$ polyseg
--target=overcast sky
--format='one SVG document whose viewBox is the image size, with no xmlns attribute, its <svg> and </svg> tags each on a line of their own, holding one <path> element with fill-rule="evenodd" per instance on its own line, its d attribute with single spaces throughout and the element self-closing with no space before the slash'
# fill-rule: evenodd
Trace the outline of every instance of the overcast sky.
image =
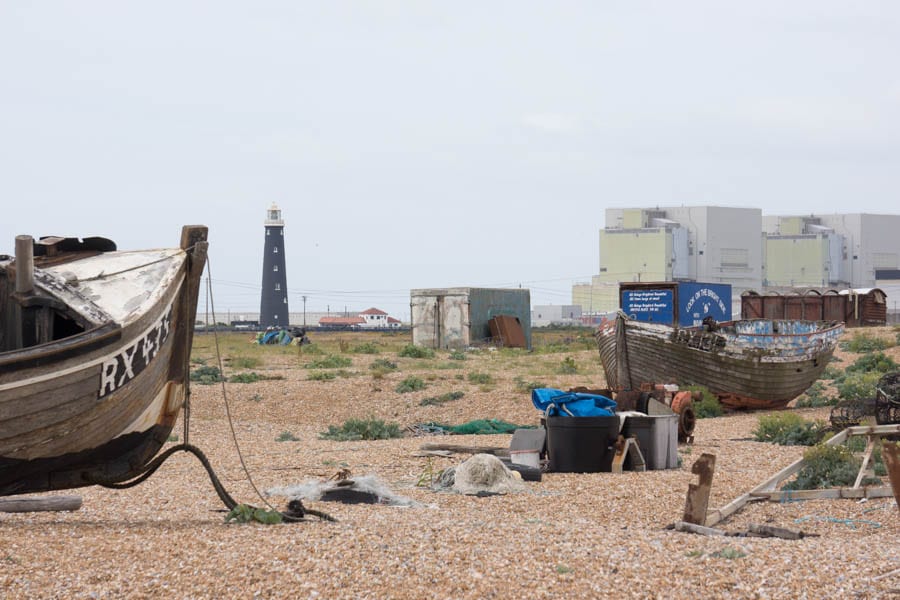
<svg viewBox="0 0 900 600">
<path fill-rule="evenodd" d="M 217 312 L 258 311 L 266 208 L 274 201 L 284 210 L 290 311 L 307 311 L 380 308 L 408 320 L 410 288 L 467 286 L 531 288 L 532 304 L 569 304 L 571 284 L 588 280 L 598 269 L 598 236 L 606 207 L 700 205 L 760 207 L 767 214 L 823 212 L 900 213 L 900 3 L 893 1 L 680 1 L 342 2 L 40 1 L 0 0 L 0 252 L 13 253 L 15 234 L 111 237 L 122 250 L 177 245 L 182 224 L 210 226 L 210 262 Z"/>
</svg>

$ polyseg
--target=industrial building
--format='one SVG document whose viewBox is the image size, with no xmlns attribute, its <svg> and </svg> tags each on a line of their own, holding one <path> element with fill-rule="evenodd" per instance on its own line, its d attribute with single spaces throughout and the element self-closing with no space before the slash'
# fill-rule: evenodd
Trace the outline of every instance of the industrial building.
<svg viewBox="0 0 900 600">
<path fill-rule="evenodd" d="M 900 215 L 850 214 L 797 216 L 768 216 L 763 219 L 765 238 L 764 282 L 765 287 L 837 287 L 862 288 L 881 287 L 878 282 L 892 280 L 900 266 Z"/>
<path fill-rule="evenodd" d="M 560 326 L 582 325 L 582 306 L 578 305 L 537 305 L 532 307 L 531 314 L 531 322 L 533 327 Z"/>
<path fill-rule="evenodd" d="M 587 313 L 615 311 L 619 306 L 619 282 L 699 281 L 730 285 L 738 298 L 743 290 L 760 288 L 762 281 L 762 214 L 760 209 L 711 206 L 661 208 L 611 208 L 606 210 L 606 227 L 599 232 L 599 274 L 593 277 L 591 284 L 576 284 L 573 288 L 573 304 L 580 304 Z"/>
<path fill-rule="evenodd" d="M 746 291 L 786 291 L 798 288 L 882 288 L 889 296 L 900 291 L 900 215 L 846 214 L 796 216 L 763 216 L 760 209 L 711 206 L 682 207 L 612 208 L 606 210 L 606 225 L 599 233 L 599 272 L 590 283 L 575 284 L 572 289 L 572 303 L 580 305 L 586 314 L 606 313 L 619 309 L 619 282 L 698 281 L 732 285 L 733 306 L 740 307 L 740 295 Z"/>
</svg>

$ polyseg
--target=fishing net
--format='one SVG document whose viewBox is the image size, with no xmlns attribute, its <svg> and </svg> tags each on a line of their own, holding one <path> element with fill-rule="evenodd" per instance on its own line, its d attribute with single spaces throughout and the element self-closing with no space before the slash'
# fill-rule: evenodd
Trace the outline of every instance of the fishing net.
<svg viewBox="0 0 900 600">
<path fill-rule="evenodd" d="M 453 490 L 459 493 L 467 495 L 503 494 L 520 492 L 528 490 L 521 478 L 506 468 L 504 464 L 495 456 L 487 454 L 476 454 L 456 467 L 454 474 Z"/>
<path fill-rule="evenodd" d="M 447 432 L 457 435 L 463 435 L 480 434 L 484 435 L 497 434 L 510 434 L 514 433 L 516 429 L 534 428 L 534 426 L 526 426 L 518 425 L 497 419 L 477 419 L 458 425 L 448 425 L 432 422 L 420 425 L 436 433 L 441 432 Z"/>
<path fill-rule="evenodd" d="M 378 504 L 397 506 L 417 507 L 422 505 L 414 500 L 394 493 L 389 487 L 373 475 L 365 475 L 342 481 L 325 481 L 319 480 L 309 481 L 299 484 L 268 489 L 265 493 L 266 496 L 285 496 L 289 498 L 297 498 L 314 501 L 327 500 L 337 492 L 353 491 L 372 496 Z"/>
</svg>

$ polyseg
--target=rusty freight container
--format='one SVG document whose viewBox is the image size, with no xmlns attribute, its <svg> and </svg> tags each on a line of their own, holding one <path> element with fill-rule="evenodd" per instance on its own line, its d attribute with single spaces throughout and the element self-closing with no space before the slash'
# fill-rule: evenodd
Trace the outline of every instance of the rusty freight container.
<svg viewBox="0 0 900 600">
<path fill-rule="evenodd" d="M 741 319 L 763 318 L 776 319 L 842 321 L 849 327 L 885 325 L 887 320 L 887 304 L 885 292 L 878 288 L 869 289 L 829 290 L 823 291 L 811 289 L 800 292 L 781 294 L 775 291 L 763 294 L 753 291 L 744 292 L 741 297 Z"/>
<path fill-rule="evenodd" d="M 841 290 L 840 295 L 846 298 L 845 312 L 846 316 L 844 320 L 848 326 L 882 326 L 886 324 L 887 318 L 887 295 L 880 288 L 872 288 L 868 289 L 859 289 Z"/>
</svg>

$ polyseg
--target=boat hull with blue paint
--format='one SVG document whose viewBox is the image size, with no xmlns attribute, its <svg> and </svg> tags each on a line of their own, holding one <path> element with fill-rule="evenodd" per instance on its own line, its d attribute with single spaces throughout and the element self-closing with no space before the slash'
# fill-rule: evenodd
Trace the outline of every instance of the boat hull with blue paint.
<svg viewBox="0 0 900 600">
<path fill-rule="evenodd" d="M 716 395 L 725 407 L 745 409 L 781 409 L 805 391 L 820 377 L 827 366 L 844 328 L 843 323 L 816 321 L 757 319 L 706 324 L 699 327 L 674 327 L 660 324 L 641 322 L 621 316 L 597 329 L 596 337 L 608 385 L 614 389 L 637 389 L 644 383 L 675 383 L 681 385 L 702 385 Z"/>
</svg>

